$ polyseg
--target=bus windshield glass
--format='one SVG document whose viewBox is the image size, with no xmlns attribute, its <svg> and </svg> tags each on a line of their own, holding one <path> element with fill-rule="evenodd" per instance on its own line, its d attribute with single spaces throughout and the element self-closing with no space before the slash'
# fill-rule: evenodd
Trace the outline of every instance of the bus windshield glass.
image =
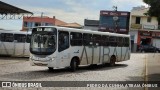
<svg viewBox="0 0 160 90">
<path fill-rule="evenodd" d="M 49 55 L 55 52 L 56 48 L 56 43 L 57 43 L 56 39 L 57 35 L 57 30 L 54 28 L 40 27 L 42 28 L 34 28 L 32 31 L 31 43 L 30 48 L 31 53 L 39 55 Z"/>
</svg>

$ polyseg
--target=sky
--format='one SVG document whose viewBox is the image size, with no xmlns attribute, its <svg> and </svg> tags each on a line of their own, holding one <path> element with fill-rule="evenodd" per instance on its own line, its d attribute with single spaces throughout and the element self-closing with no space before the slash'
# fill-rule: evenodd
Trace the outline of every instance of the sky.
<svg viewBox="0 0 160 90">
<path fill-rule="evenodd" d="M 43 13 L 44 14 L 42 15 L 51 17 L 55 16 L 58 20 L 59 19 L 68 23 L 71 23 L 76 22 L 82 25 L 84 25 L 84 19 L 88 19 L 99 20 L 99 16 L 100 10 L 113 10 L 112 6 L 116 6 L 118 7 L 118 11 L 128 11 L 130 12 L 133 7 L 141 6 L 143 5 L 148 6 L 141 0 L 1 0 L 1 1 L 15 6 L 29 11 L 34 13 L 34 16 L 41 16 L 42 11 Z M 0 28 L 11 30 L 21 30 L 22 26 L 22 19 L 18 20 L 1 20 L 0 18 Z"/>
</svg>

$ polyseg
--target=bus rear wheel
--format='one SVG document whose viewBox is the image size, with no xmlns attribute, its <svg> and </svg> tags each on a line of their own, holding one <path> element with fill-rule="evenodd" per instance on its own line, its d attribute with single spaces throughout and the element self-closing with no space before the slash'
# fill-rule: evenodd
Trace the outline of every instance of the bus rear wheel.
<svg viewBox="0 0 160 90">
<path fill-rule="evenodd" d="M 52 67 L 48 67 L 49 71 L 53 71 L 54 69 Z"/>
<path fill-rule="evenodd" d="M 78 66 L 78 63 L 76 58 L 73 58 L 71 62 L 70 67 L 72 72 L 75 72 Z"/>
<path fill-rule="evenodd" d="M 110 67 L 115 66 L 116 58 L 115 56 L 112 56 L 110 59 L 109 67 L 110 66 L 112 66 Z"/>
</svg>

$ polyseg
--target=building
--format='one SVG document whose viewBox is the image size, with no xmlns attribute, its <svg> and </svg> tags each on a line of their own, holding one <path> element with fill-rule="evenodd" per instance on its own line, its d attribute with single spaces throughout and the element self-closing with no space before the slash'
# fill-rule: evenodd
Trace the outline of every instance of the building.
<svg viewBox="0 0 160 90">
<path fill-rule="evenodd" d="M 124 34 L 128 34 L 129 30 L 129 24 L 130 16 L 130 12 L 122 11 L 111 11 L 101 10 L 100 13 L 99 29 L 101 31 L 111 32 Z"/>
<path fill-rule="evenodd" d="M 160 48 L 160 39 L 157 38 L 160 38 L 160 26 L 158 24 L 157 18 L 155 17 L 150 17 L 145 15 L 145 13 L 150 9 L 143 7 L 145 6 L 140 6 L 142 7 L 135 7 L 131 10 L 130 19 L 130 30 L 132 49 L 131 47 L 132 52 L 134 52 L 138 51 L 140 45 L 152 45 L 157 47 Z"/>
<path fill-rule="evenodd" d="M 0 15 L 1 19 L 14 19 L 12 20 L 17 19 L 21 19 L 22 16 L 30 16 L 34 14 L 31 12 L 20 8 L 9 4 L 4 2 L 2 2 L 2 0 L 0 2 Z"/>
<path fill-rule="evenodd" d="M 74 23 L 70 23 L 57 25 L 58 26 L 71 28 L 75 28 L 82 29 L 83 26 L 75 22 Z"/>
<path fill-rule="evenodd" d="M 93 31 L 98 31 L 99 27 L 99 20 L 91 20 L 85 19 L 84 22 L 84 29 L 95 30 Z"/>
<path fill-rule="evenodd" d="M 48 26 L 61 25 L 68 24 L 66 22 L 56 19 L 55 16 L 52 18 L 44 16 L 42 17 L 23 17 L 22 31 L 26 31 L 33 27 L 39 26 L 43 25 L 41 26 Z"/>
<path fill-rule="evenodd" d="M 56 18 L 55 17 L 54 15 L 53 18 L 47 17 L 48 16 L 44 16 L 42 17 L 23 17 L 23 19 L 22 30 L 20 31 L 26 31 L 34 27 L 39 26 L 59 26 L 63 27 L 76 28 L 82 28 L 82 26 L 80 24 L 76 23 L 67 23 Z"/>
</svg>

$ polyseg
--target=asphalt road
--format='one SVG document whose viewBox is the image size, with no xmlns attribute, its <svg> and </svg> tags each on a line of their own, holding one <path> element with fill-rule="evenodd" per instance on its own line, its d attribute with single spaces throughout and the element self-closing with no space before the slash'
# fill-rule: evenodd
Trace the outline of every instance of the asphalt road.
<svg viewBox="0 0 160 90">
<path fill-rule="evenodd" d="M 0 80 L 3 81 L 147 81 L 145 82 L 152 81 L 160 81 L 160 54 L 151 54 L 147 53 L 145 54 L 141 54 L 137 53 L 139 54 L 131 54 L 131 58 L 130 60 L 116 63 L 116 66 L 112 67 L 102 65 L 93 67 L 79 67 L 77 71 L 76 72 L 72 72 L 71 73 L 69 69 L 58 69 L 53 71 L 49 71 L 47 67 L 31 66 L 30 65 L 28 59 L 29 58 L 16 58 L 4 57 L 0 57 Z M 80 90 L 84 90 L 82 89 L 89 90 L 98 90 L 96 89 L 104 90 L 131 90 L 160 90 L 160 89 L 152 88 L 103 88 L 99 88 L 91 87 L 93 88 L 85 87 L 52 87 L 48 88 L 0 88 L 0 90 L 13 90 L 11 89 L 20 90 L 36 90 L 34 89 L 41 90 L 47 90 L 45 89 L 52 90 L 73 90 L 77 89 Z"/>
</svg>

